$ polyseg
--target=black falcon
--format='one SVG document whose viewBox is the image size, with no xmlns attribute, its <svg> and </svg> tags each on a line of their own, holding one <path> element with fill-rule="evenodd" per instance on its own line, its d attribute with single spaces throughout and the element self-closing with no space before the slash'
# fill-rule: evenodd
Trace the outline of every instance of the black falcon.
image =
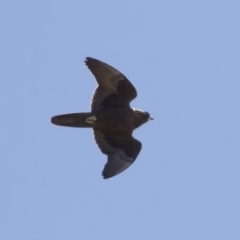
<svg viewBox="0 0 240 240">
<path fill-rule="evenodd" d="M 101 151 L 109 157 L 102 173 L 103 178 L 107 179 L 116 175 L 123 171 L 131 165 L 137 157 L 141 149 L 141 142 L 132 137 L 133 130 L 152 119 L 149 113 L 141 110 L 131 108 L 130 103 L 137 95 L 136 90 L 129 80 L 119 71 L 105 63 L 93 58 L 87 57 L 85 63 L 97 80 L 98 86 L 93 95 L 91 102 L 91 112 L 81 113 L 74 113 L 59 115 L 52 117 L 51 122 L 54 124 L 62 126 L 77 127 L 92 128 L 94 133 L 94 137 L 97 144 Z"/>
</svg>

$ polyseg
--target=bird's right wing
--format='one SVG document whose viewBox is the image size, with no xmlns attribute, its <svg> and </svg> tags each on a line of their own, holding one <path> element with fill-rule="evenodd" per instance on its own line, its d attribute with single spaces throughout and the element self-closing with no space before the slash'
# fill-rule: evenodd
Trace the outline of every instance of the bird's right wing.
<svg viewBox="0 0 240 240">
<path fill-rule="evenodd" d="M 94 134 L 95 140 L 97 144 L 100 149 L 104 154 L 108 155 L 108 159 L 103 171 L 102 174 L 105 179 L 112 177 L 120 173 L 130 166 L 134 162 L 138 155 L 141 149 L 141 142 L 132 137 L 131 133 L 113 132 L 102 131 L 94 130 Z"/>
<path fill-rule="evenodd" d="M 105 63 L 93 58 L 87 57 L 85 61 L 87 66 L 95 77 L 97 81 L 98 85 L 93 95 L 91 105 L 91 111 L 93 112 L 97 111 L 101 109 L 111 108 L 128 107 L 130 102 L 137 96 L 137 91 L 128 79 L 120 72 L 114 68 Z"/>
</svg>

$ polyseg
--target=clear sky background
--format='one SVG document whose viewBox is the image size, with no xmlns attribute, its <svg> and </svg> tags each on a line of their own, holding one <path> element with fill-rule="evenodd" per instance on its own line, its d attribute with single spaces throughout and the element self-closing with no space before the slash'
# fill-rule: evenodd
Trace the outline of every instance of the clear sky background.
<svg viewBox="0 0 240 240">
<path fill-rule="evenodd" d="M 0 124 L 0 240 L 62 240 L 66 239 L 107 240 L 177 240 L 181 239 L 198 240 L 240 239 L 240 57 L 240 1 L 199 0 L 195 1 L 186 0 L 142 1 L 133 0 L 101 1 L 10 1 L 2 0 L 0 4 Z M 123 173 L 108 180 L 102 180 L 101 173 L 107 158 L 97 148 L 90 129 L 77 129 L 54 126 L 50 122 L 51 116 L 64 113 L 88 111 L 92 94 L 96 86 L 95 79 L 83 62 L 86 56 L 94 57 L 111 65 L 125 74 L 138 90 L 138 97 L 132 102 L 132 106 L 150 112 L 154 119 L 135 131 L 134 136 L 142 142 L 143 148 L 135 163 Z"/>
</svg>

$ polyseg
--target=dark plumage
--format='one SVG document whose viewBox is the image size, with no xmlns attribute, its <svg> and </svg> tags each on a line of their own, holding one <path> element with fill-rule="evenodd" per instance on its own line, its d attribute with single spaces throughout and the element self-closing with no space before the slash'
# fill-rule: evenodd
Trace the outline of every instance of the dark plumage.
<svg viewBox="0 0 240 240">
<path fill-rule="evenodd" d="M 93 129 L 95 140 L 102 153 L 108 155 L 108 159 L 103 171 L 102 174 L 105 179 L 112 177 L 123 171 L 131 165 L 137 157 L 141 149 L 141 142 L 132 137 L 133 130 L 152 119 L 148 113 L 144 111 L 130 108 L 130 103 L 137 95 L 136 90 L 129 80 L 120 72 L 107 64 L 95 59 L 88 57 L 85 61 L 87 66 L 96 78 L 98 85 L 93 95 L 91 103 L 91 112 L 83 113 L 75 113 L 60 115 L 52 117 L 51 122 L 56 125 L 74 127 L 85 127 Z"/>
</svg>

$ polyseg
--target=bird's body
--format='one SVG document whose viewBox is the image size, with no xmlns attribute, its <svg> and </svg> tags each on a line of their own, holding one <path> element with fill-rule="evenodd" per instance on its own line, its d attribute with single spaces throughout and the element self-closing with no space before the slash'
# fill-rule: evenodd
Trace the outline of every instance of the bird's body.
<svg viewBox="0 0 240 240">
<path fill-rule="evenodd" d="M 130 101 L 137 96 L 136 90 L 127 78 L 117 70 L 110 66 L 98 60 L 91 58 L 87 58 L 85 62 L 95 77 L 98 83 L 98 86 L 93 95 L 91 106 L 91 112 L 83 113 L 75 113 L 59 115 L 52 117 L 52 123 L 60 126 L 79 127 L 92 128 L 94 133 L 94 138 L 100 149 L 104 154 L 108 155 L 108 161 L 103 171 L 103 178 L 110 178 L 123 171 L 132 164 L 138 155 L 141 149 L 141 143 L 132 137 L 133 130 L 152 119 L 148 113 L 141 110 L 130 108 Z"/>
<path fill-rule="evenodd" d="M 92 128 L 95 130 L 104 130 L 111 131 L 128 132 L 132 132 L 133 129 L 135 129 L 134 122 L 134 113 L 133 109 L 129 108 L 122 108 L 118 109 L 112 108 L 113 109 L 108 109 L 100 111 L 99 111 L 95 114 L 96 118 L 96 121 Z"/>
</svg>

